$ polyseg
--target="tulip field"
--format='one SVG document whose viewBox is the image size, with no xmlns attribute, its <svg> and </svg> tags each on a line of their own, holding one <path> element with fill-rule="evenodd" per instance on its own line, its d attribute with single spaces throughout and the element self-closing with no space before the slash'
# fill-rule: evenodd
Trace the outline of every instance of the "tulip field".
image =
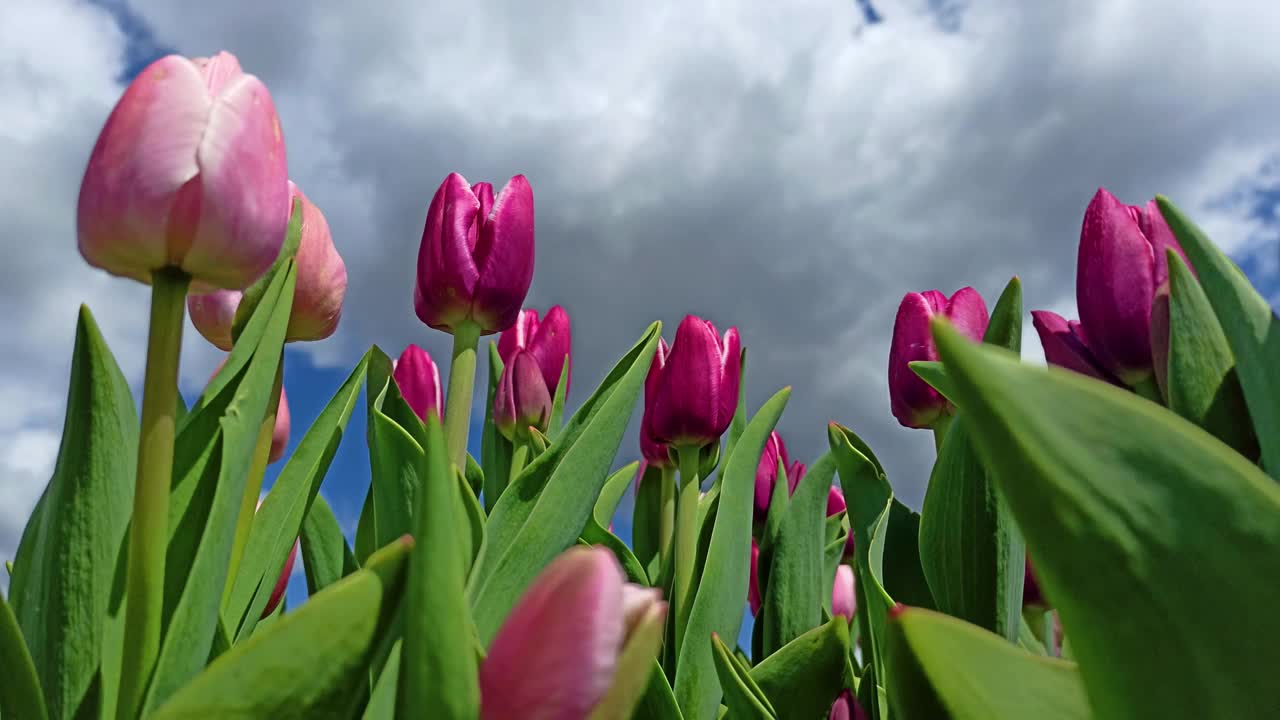
<svg viewBox="0 0 1280 720">
<path fill-rule="evenodd" d="M 118 100 L 87 159 L 75 225 L 85 263 L 151 291 L 143 394 L 135 398 L 89 307 L 80 308 L 58 463 L 23 533 L 0 607 L 0 719 L 238 718 L 827 719 L 928 720 L 1280 718 L 1280 322 L 1263 296 L 1185 213 L 1164 196 L 1134 207 L 1098 188 L 1082 217 L 1076 269 L 1079 321 L 1024 307 L 1018 277 L 991 299 L 973 290 L 905 292 L 883 350 L 891 411 L 906 432 L 931 432 L 937 454 L 919 512 L 895 497 L 895 483 L 858 432 L 858 408 L 824 428 L 827 450 L 815 458 L 794 457 L 776 428 L 791 390 L 750 372 L 750 337 L 692 314 L 674 328 L 636 327 L 635 340 L 596 388 L 573 387 L 571 313 L 524 307 L 535 269 L 535 194 L 519 173 L 500 185 L 448 174 L 428 202 L 413 288 L 398 288 L 427 328 L 453 336 L 447 364 L 416 345 L 366 351 L 309 429 L 292 426 L 282 382 L 285 343 L 325 340 L 340 322 L 348 275 L 323 213 L 290 179 L 280 122 L 267 87 L 227 52 L 208 58 L 163 57 L 141 72 Z M 339 443 L 367 445 L 370 481 L 355 533 L 346 532 L 320 493 Z M 192 405 L 177 390 L 186 317 L 226 358 Z M 635 495 L 629 542 L 615 536 L 611 522 L 625 494 Z M 285 587 L 296 563 L 305 571 L 307 600 L 286 608 Z M 1021 361 L 1028 316 L 1050 368 Z M 354 412 L 368 418 L 364 437 L 344 434 Z M 774 393 L 757 408 L 745 402 L 747 385 Z M 263 494 L 269 464 L 282 468 Z"/>
</svg>

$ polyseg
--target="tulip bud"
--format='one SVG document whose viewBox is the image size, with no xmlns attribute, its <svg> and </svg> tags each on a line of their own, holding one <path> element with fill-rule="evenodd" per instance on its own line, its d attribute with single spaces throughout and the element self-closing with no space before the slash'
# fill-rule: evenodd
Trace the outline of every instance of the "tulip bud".
<svg viewBox="0 0 1280 720">
<path fill-rule="evenodd" d="M 759 555 L 760 553 L 758 544 L 754 538 L 751 540 L 750 571 L 748 595 L 748 600 L 751 612 L 753 616 L 758 616 L 762 603 L 761 591 L 759 586 L 758 573 Z"/>
<path fill-rule="evenodd" d="M 653 439 L 675 446 L 703 446 L 716 442 L 729 426 L 737 405 L 741 370 L 740 341 L 736 328 L 729 328 L 722 340 L 713 324 L 689 314 L 680 324 L 673 343 L 658 374 L 652 405 L 648 408 Z"/>
<path fill-rule="evenodd" d="M 567 364 L 571 367 L 571 334 L 569 317 L 561 306 L 557 305 L 548 310 L 545 318 L 539 321 L 538 311 L 531 309 L 522 310 L 513 326 L 502 332 L 497 345 L 499 354 L 504 364 L 508 364 L 519 350 L 526 350 L 534 357 L 541 371 L 546 386 L 554 397 L 562 372 Z M 566 385 L 565 392 L 567 396 L 570 374 L 565 374 Z"/>
<path fill-rule="evenodd" d="M 1027 556 L 1025 562 L 1024 584 L 1023 595 L 1023 605 L 1045 606 L 1045 602 L 1034 573 L 1030 558 L 1031 557 Z"/>
<path fill-rule="evenodd" d="M 827 504 L 826 516 L 830 517 L 842 512 L 847 512 L 847 505 L 841 489 L 836 486 L 831 486 L 829 490 Z M 848 532 L 843 555 L 846 559 L 852 557 L 855 546 L 855 537 L 853 532 Z"/>
<path fill-rule="evenodd" d="M 837 566 L 832 594 L 832 616 L 842 616 L 847 620 L 851 621 L 856 610 L 856 602 L 854 590 L 854 578 L 852 566 L 841 564 Z"/>
<path fill-rule="evenodd" d="M 282 133 L 270 93 L 257 77 L 243 73 L 235 56 L 223 52 L 212 58 L 188 59 L 174 54 L 155 61 L 136 76 L 109 116 L 91 153 L 78 197 L 77 224 L 79 250 L 89 265 L 150 284 L 153 271 L 175 266 L 190 275 L 198 286 L 235 289 L 248 287 L 272 265 L 283 243 L 288 215 L 288 178 Z"/>
<path fill-rule="evenodd" d="M 428 353 L 414 344 L 409 344 L 394 364 L 393 377 L 402 396 L 418 417 L 425 422 L 429 411 L 439 418 L 442 414 L 443 403 L 440 378 L 438 368 Z"/>
<path fill-rule="evenodd" d="M 661 381 L 666 359 L 669 349 L 664 339 L 659 336 L 659 342 L 645 381 L 645 402 L 642 418 L 640 434 L 640 446 L 642 455 L 647 463 L 660 468 L 673 467 L 669 446 L 655 437 L 652 425 L 652 410 Z"/>
<path fill-rule="evenodd" d="M 428 326 L 452 333 L 461 322 L 475 322 L 485 335 L 510 328 L 515 322 L 532 280 L 534 260 L 534 206 L 531 188 L 523 175 L 513 176 L 495 200 L 492 185 L 483 182 L 470 187 L 462 176 L 452 172 L 437 190 L 431 202 L 419 252 L 414 297 L 416 314 Z"/>
<path fill-rule="evenodd" d="M 511 440 L 531 426 L 542 432 L 547 431 L 553 401 L 535 357 L 528 350 L 519 350 L 503 370 L 494 398 L 493 416 L 495 424 L 504 437 Z"/>
<path fill-rule="evenodd" d="M 798 461 L 793 464 L 789 460 L 786 447 L 780 435 L 774 430 L 767 440 L 756 470 L 755 495 L 755 516 L 758 521 L 763 521 L 767 516 L 778 474 L 780 461 L 786 472 L 788 495 L 793 495 L 800 480 L 807 470 L 806 466 Z"/>
<path fill-rule="evenodd" d="M 643 691 L 662 638 L 667 607 L 658 590 L 629 584 L 612 553 L 600 547 L 574 547 L 561 554 L 535 579 L 497 633 L 480 668 L 481 720 L 504 718 L 573 718 L 630 716 L 631 707 Z"/>
<path fill-rule="evenodd" d="M 937 361 L 938 355 L 930 328 L 930 320 L 935 315 L 944 315 L 962 334 L 980 341 L 986 330 L 989 319 L 985 303 L 976 290 L 967 286 L 958 291 L 949 299 L 937 290 L 909 293 L 903 298 L 896 317 L 889 358 L 888 380 L 892 412 L 902 426 L 914 428 L 930 428 L 939 418 L 952 412 L 952 408 L 945 398 L 914 373 L 908 365 L 913 361 Z"/>
<path fill-rule="evenodd" d="M 1148 380 L 1153 368 L 1150 325 L 1153 299 L 1157 288 L 1168 279 L 1166 249 L 1172 248 L 1182 256 L 1182 251 L 1153 200 L 1143 208 L 1125 205 L 1103 188 L 1099 188 L 1086 210 L 1082 227 L 1077 269 L 1077 302 L 1081 322 L 1089 331 L 1090 348 L 1101 366 L 1126 385 L 1135 386 Z"/>
<path fill-rule="evenodd" d="M 842 691 L 831 708 L 828 720 L 866 720 L 867 716 L 865 712 L 861 707 L 850 691 L 846 689 Z"/>
<path fill-rule="evenodd" d="M 334 246 L 326 220 L 318 208 L 290 181 L 290 208 L 294 198 L 299 199 L 302 213 L 300 242 L 295 259 L 297 271 L 294 297 L 285 341 L 312 341 L 325 339 L 335 331 L 340 318 L 347 282 L 345 264 Z M 230 351 L 233 342 L 232 331 L 238 307 L 244 293 L 238 290 L 217 290 L 209 293 L 188 295 L 187 302 L 193 325 L 206 340 L 225 351 Z"/>
<path fill-rule="evenodd" d="M 1048 311 L 1032 311 L 1033 324 L 1040 337 L 1046 360 L 1050 364 L 1098 379 L 1113 383 L 1117 382 L 1098 362 L 1090 348 L 1083 327 L 1079 321 L 1068 321 L 1055 313 Z"/>
<path fill-rule="evenodd" d="M 272 614 L 279 605 L 285 595 L 298 550 L 299 544 L 295 541 L 277 582 L 260 617 L 265 618 Z"/>
<path fill-rule="evenodd" d="M 288 444 L 290 433 L 290 413 L 284 388 L 282 384 L 275 418 L 268 461 L 274 463 L 283 457 Z"/>
</svg>

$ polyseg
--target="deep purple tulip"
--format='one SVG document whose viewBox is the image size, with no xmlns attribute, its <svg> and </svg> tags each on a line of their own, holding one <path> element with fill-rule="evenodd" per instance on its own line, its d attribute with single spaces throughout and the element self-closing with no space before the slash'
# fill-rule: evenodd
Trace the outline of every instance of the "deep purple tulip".
<svg viewBox="0 0 1280 720">
<path fill-rule="evenodd" d="M 793 495 L 799 482 L 807 470 L 806 466 L 798 461 L 790 463 L 785 444 L 779 434 L 775 431 L 770 434 L 763 450 L 756 470 L 755 493 L 755 514 L 757 520 L 763 521 L 767 516 L 778 474 L 780 460 L 786 471 L 788 495 Z"/>
<path fill-rule="evenodd" d="M 1044 606 L 1045 602 L 1037 580 L 1035 576 L 1032 564 L 1029 556 L 1027 556 L 1025 562 L 1024 584 L 1023 595 L 1023 605 L 1030 605 Z"/>
<path fill-rule="evenodd" d="M 437 190 L 431 202 L 419 252 L 414 297 L 416 314 L 428 326 L 452 333 L 458 324 L 469 321 L 478 324 L 483 335 L 501 331 L 513 326 L 532 280 L 534 261 L 534 204 L 532 191 L 524 175 L 513 176 L 495 199 L 491 184 L 483 182 L 472 186 L 458 173 L 451 173 Z"/>
<path fill-rule="evenodd" d="M 957 291 L 949 300 L 941 291 L 912 292 L 904 296 L 896 317 L 889 357 L 888 376 L 891 410 L 902 426 L 926 429 L 953 410 L 946 399 L 912 371 L 908 364 L 913 361 L 937 361 L 938 355 L 930 327 L 931 318 L 936 315 L 943 315 L 963 334 L 976 340 L 981 340 L 989 321 L 986 305 L 979 293 L 969 286 Z"/>
<path fill-rule="evenodd" d="M 500 356 L 505 366 L 521 348 L 532 354 L 541 370 L 546 387 L 554 397 L 564 367 L 567 363 L 571 371 L 571 328 L 569 315 L 561 306 L 555 305 L 548 310 L 545 317 L 540 320 L 536 309 L 525 309 L 520 312 L 514 325 L 501 333 L 497 346 Z M 567 396 L 571 373 L 565 375 L 566 384 L 565 391 Z"/>
<path fill-rule="evenodd" d="M 153 270 L 176 266 L 189 274 L 199 292 L 219 288 L 242 289 L 253 283 L 275 261 L 284 238 L 288 211 L 288 179 L 282 130 L 269 92 L 257 77 L 244 73 L 234 55 L 223 52 L 211 58 L 164 57 L 148 65 L 131 83 L 110 114 L 91 153 L 80 190 L 77 214 L 78 249 L 90 265 L 150 284 Z"/>
<path fill-rule="evenodd" d="M 1171 248 L 1186 258 L 1153 200 L 1143 208 L 1123 204 L 1104 188 L 1100 188 L 1086 210 L 1082 227 L 1077 269 L 1077 302 L 1081 323 L 1089 332 L 1089 345 L 1100 365 L 1127 385 L 1134 386 L 1148 380 L 1153 368 L 1151 332 L 1150 327 L 1153 298 L 1157 290 L 1168 278 L 1166 250 Z"/>
<path fill-rule="evenodd" d="M 836 486 L 830 486 L 828 495 L 826 515 L 828 517 L 847 511 L 847 505 L 841 488 Z M 855 536 L 851 530 L 847 536 L 844 552 L 844 557 L 848 558 L 852 557 L 855 546 Z"/>
<path fill-rule="evenodd" d="M 648 672 L 661 645 L 667 608 L 659 590 L 628 583 L 612 552 L 600 547 L 575 547 L 564 552 L 539 574 L 505 620 L 491 644 L 480 669 L 481 720 L 528 718 L 532 720 L 566 720 L 591 717 L 630 717 L 631 709 L 647 687 Z"/>
<path fill-rule="evenodd" d="M 649 412 L 653 438 L 677 448 L 683 446 L 701 447 L 717 441 L 729 426 L 737 406 L 741 370 L 739 337 L 736 328 L 730 328 L 721 339 L 713 324 L 689 314 L 681 323 L 657 380 L 657 386 Z"/>
<path fill-rule="evenodd" d="M 642 455 L 647 463 L 660 468 L 667 468 L 673 465 L 670 455 L 668 444 L 659 440 L 655 437 L 652 425 L 652 411 L 661 382 L 669 347 L 661 336 L 645 381 L 645 401 L 640 432 L 640 446 Z"/>
<path fill-rule="evenodd" d="M 426 351 L 414 344 L 409 344 L 394 364 L 393 377 L 402 396 L 420 419 L 426 420 L 428 412 L 434 413 L 438 418 L 442 416 L 444 407 L 440 377 L 437 366 Z"/>
<path fill-rule="evenodd" d="M 832 595 L 832 616 L 842 616 L 847 620 L 851 621 L 856 611 L 856 601 L 854 589 L 854 576 L 852 566 L 843 563 L 838 565 L 834 579 Z"/>
<path fill-rule="evenodd" d="M 1033 324 L 1040 338 L 1046 360 L 1050 364 L 1098 379 L 1113 383 L 1117 382 L 1111 374 L 1103 368 L 1089 347 L 1087 338 L 1080 322 L 1074 320 L 1068 321 L 1055 313 L 1048 311 L 1032 311 Z"/>
<path fill-rule="evenodd" d="M 511 440 L 531 426 L 544 433 L 548 430 L 553 398 L 535 357 L 529 350 L 517 350 L 510 363 L 505 366 L 494 396 L 493 416 L 495 424 L 504 437 Z"/>
</svg>

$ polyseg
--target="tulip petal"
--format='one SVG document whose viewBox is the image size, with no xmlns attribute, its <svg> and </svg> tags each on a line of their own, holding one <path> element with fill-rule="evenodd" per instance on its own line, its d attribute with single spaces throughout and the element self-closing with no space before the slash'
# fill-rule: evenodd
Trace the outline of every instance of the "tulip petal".
<svg viewBox="0 0 1280 720">
<path fill-rule="evenodd" d="M 844 616 L 848 620 L 852 620 L 856 609 L 856 602 L 854 590 L 854 577 L 852 567 L 840 563 L 837 567 L 832 594 L 832 616 Z"/>
<path fill-rule="evenodd" d="M 511 179 L 498 195 L 486 220 L 480 228 L 480 237 L 475 246 L 475 265 L 479 270 L 471 310 L 472 317 L 478 321 L 486 333 L 504 330 L 514 323 L 532 281 L 534 265 L 534 201 L 531 187 L 522 174 Z"/>
<path fill-rule="evenodd" d="M 786 463 L 786 449 L 781 437 L 777 432 L 773 430 L 767 440 L 757 466 L 754 493 L 755 510 L 757 519 L 762 521 L 766 517 L 773 494 L 778 470 L 779 459 Z"/>
<path fill-rule="evenodd" d="M 263 610 L 261 618 L 265 618 L 273 613 L 283 599 L 287 589 L 288 583 L 298 551 L 299 543 L 295 541 L 275 586 Z"/>
<path fill-rule="evenodd" d="M 1152 246 L 1154 266 L 1153 285 L 1158 288 L 1168 282 L 1169 272 L 1166 250 L 1172 248 L 1195 274 L 1194 270 L 1160 211 L 1154 198 L 1148 202 L 1141 212 L 1140 229 Z"/>
<path fill-rule="evenodd" d="M 78 247 L 86 262 L 116 275 L 130 277 L 150 284 L 152 271 L 168 264 L 169 220 L 182 187 L 198 175 L 197 149 L 205 132 L 212 101 L 197 67 L 188 59 L 172 54 L 152 63 L 130 84 L 108 118 L 90 156 L 80 190 L 77 212 Z"/>
<path fill-rule="evenodd" d="M 221 94 L 223 90 L 230 82 L 244 73 L 237 58 L 230 53 L 223 51 L 211 57 L 207 58 L 201 57 L 192 59 L 205 82 L 210 97 L 215 97 Z"/>
<path fill-rule="evenodd" d="M 504 365 L 510 362 L 517 351 L 528 347 L 539 326 L 539 312 L 535 309 L 530 308 L 521 310 L 514 325 L 501 333 L 497 346 L 499 355 Z"/>
<path fill-rule="evenodd" d="M 888 365 L 888 378 L 892 413 L 903 426 L 917 428 L 928 427 L 942 414 L 945 402 L 939 393 L 917 376 L 909 367 L 910 361 L 936 361 L 938 357 L 930 331 L 930 319 L 934 313 L 933 304 L 927 295 L 920 293 L 907 293 L 900 304 L 895 321 Z"/>
<path fill-rule="evenodd" d="M 344 262 L 334 244 L 327 221 L 322 212 L 290 181 L 290 208 L 295 197 L 301 200 L 302 215 L 301 240 L 296 254 L 297 274 L 296 286 L 287 337 L 288 341 L 314 341 L 330 337 L 336 329 L 340 318 L 347 285 L 347 273 Z"/>
<path fill-rule="evenodd" d="M 701 446 L 717 438 L 725 429 L 721 425 L 724 367 L 721 340 L 712 324 L 689 314 L 680 324 L 663 372 L 663 377 L 653 404 L 652 427 L 656 438 L 673 446 L 688 445 Z"/>
<path fill-rule="evenodd" d="M 438 367 L 427 352 L 415 344 L 409 344 L 395 363 L 393 377 L 402 396 L 419 418 L 426 421 L 428 411 L 435 413 L 438 417 L 442 415 L 443 405 L 442 391 Z"/>
<path fill-rule="evenodd" d="M 624 638 L 624 624 L 621 609 L 624 599 L 622 571 L 611 553 L 603 548 L 574 547 L 564 552 L 537 577 L 505 621 L 494 638 L 480 670 L 483 720 L 526 718 L 533 720 L 578 720 L 587 716 L 609 689 Z"/>
<path fill-rule="evenodd" d="M 1055 313 L 1048 311 L 1032 311 L 1033 324 L 1040 338 L 1046 361 L 1053 365 L 1109 382 L 1118 382 L 1100 366 L 1084 341 L 1083 332 L 1079 323 L 1074 321 L 1068 321 Z"/>
<path fill-rule="evenodd" d="M 192 323 L 199 333 L 209 342 L 220 349 L 229 352 L 233 345 L 232 330 L 235 314 L 243 295 L 239 290 L 219 290 L 212 293 L 188 296 L 187 304 Z"/>
<path fill-rule="evenodd" d="M 946 301 L 945 310 L 945 315 L 962 334 L 976 341 L 981 341 L 989 323 L 989 317 L 985 302 L 979 293 L 973 287 L 965 287 L 955 292 L 950 299 Z"/>
<path fill-rule="evenodd" d="M 554 392 L 557 387 L 566 362 L 570 363 L 571 371 L 571 331 L 569 315 L 561 306 L 555 305 L 547 311 L 546 315 L 536 327 L 529 341 L 528 349 L 537 361 L 548 389 Z M 571 372 L 566 378 L 566 396 Z"/>
<path fill-rule="evenodd" d="M 752 539 L 751 544 L 749 583 L 748 601 L 752 615 L 757 617 L 762 604 L 762 599 L 758 579 L 759 549 L 756 540 Z"/>
<path fill-rule="evenodd" d="M 533 426 L 545 433 L 549 419 L 552 401 L 550 390 L 543 379 L 542 371 L 533 355 L 527 351 L 521 351 L 513 360 L 512 372 L 517 422 L 524 426 Z"/>
<path fill-rule="evenodd" d="M 448 330 L 467 317 L 478 277 L 478 272 L 471 251 L 475 241 L 470 236 L 475 232 L 480 203 L 463 177 L 451 172 L 434 195 L 430 204 L 419 253 L 414 296 L 416 313 L 421 320 L 432 328 Z"/>
<path fill-rule="evenodd" d="M 719 394 L 720 404 L 720 413 L 719 420 L 727 427 L 736 411 L 739 397 L 742 364 L 741 359 L 741 346 L 739 334 L 736 327 L 731 327 L 726 331 L 721 348 L 721 381 Z M 708 323 L 713 333 L 716 329 Z"/>
<path fill-rule="evenodd" d="M 282 385 L 280 393 L 269 453 L 269 462 L 276 462 L 284 456 L 289 440 L 291 428 L 291 421 L 290 412 L 284 388 Z"/>
</svg>

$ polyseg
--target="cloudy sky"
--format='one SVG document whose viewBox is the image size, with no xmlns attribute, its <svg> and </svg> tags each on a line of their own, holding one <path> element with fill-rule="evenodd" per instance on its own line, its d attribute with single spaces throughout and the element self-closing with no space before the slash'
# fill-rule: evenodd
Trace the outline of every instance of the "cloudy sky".
<svg viewBox="0 0 1280 720">
<path fill-rule="evenodd" d="M 795 390 L 781 429 L 794 454 L 810 460 L 823 450 L 828 419 L 849 424 L 876 448 L 901 496 L 918 507 L 932 459 L 931 437 L 898 427 L 887 410 L 886 360 L 894 310 L 906 291 L 972 285 L 992 300 L 1012 274 L 1024 279 L 1028 307 L 1073 313 L 1074 258 L 1083 207 L 1100 184 L 1134 204 L 1162 191 L 1189 210 L 1269 293 L 1277 291 L 1277 202 L 1280 198 L 1279 49 L 1280 4 L 1249 1 L 800 0 L 777 2 L 380 2 L 378 15 L 340 0 L 226 1 L 194 4 L 159 0 L 7 0 L 0 4 L 0 494 L 0 557 L 8 557 L 56 458 L 77 306 L 88 302 L 131 381 L 141 380 L 148 294 L 145 288 L 85 267 L 75 249 L 74 207 L 80 178 L 95 136 L 127 81 L 147 62 L 169 51 L 196 56 L 229 49 L 271 88 L 285 128 L 291 176 L 326 213 L 349 270 L 350 290 L 339 332 L 327 342 L 290 348 L 285 372 L 297 438 L 371 342 L 395 353 L 412 341 L 447 359 L 447 338 L 420 325 L 412 310 L 413 263 L 431 193 L 449 171 L 497 183 L 518 172 L 529 176 L 537 201 L 537 268 L 529 305 L 563 304 L 573 316 L 578 402 L 654 318 L 673 327 L 687 311 L 739 328 L 750 353 L 748 398 L 753 407 L 784 384 Z M 344 521 L 353 526 L 368 477 L 362 444 L 348 442 L 323 488 Z M 182 372 L 184 392 L 195 394 L 219 357 L 188 331 Z M 1025 354 L 1040 355 L 1033 336 Z"/>
</svg>

